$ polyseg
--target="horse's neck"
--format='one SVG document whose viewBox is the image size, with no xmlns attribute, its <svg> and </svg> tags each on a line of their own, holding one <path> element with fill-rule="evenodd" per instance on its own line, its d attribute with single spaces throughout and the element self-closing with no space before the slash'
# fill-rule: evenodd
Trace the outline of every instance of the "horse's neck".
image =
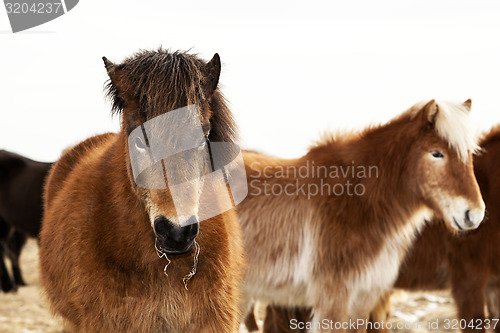
<svg viewBox="0 0 500 333">
<path fill-rule="evenodd" d="M 333 156 L 329 159 L 335 163 L 335 156 L 341 156 L 341 163 L 347 164 L 351 159 L 357 164 L 367 167 L 376 166 L 378 172 L 375 177 L 369 177 L 360 180 L 366 190 L 362 196 L 355 196 L 347 198 L 343 201 L 344 209 L 348 215 L 355 211 L 359 218 L 353 219 L 349 216 L 344 217 L 360 232 L 390 234 L 408 245 L 409 238 L 413 237 L 415 231 L 422 227 L 425 221 L 431 219 L 433 213 L 418 196 L 411 182 L 408 170 L 411 147 L 414 143 L 413 135 L 407 132 L 413 129 L 408 126 L 397 122 L 365 131 L 364 135 L 340 145 L 325 146 L 321 149 L 330 150 L 328 154 L 322 152 L 326 156 Z M 406 126 L 408 130 L 400 130 Z"/>
<path fill-rule="evenodd" d="M 324 182 L 328 182 L 332 185 L 345 185 L 347 181 L 354 183 L 362 183 L 365 193 L 361 196 L 332 196 L 330 192 L 310 197 L 299 192 L 299 197 L 290 196 L 276 201 L 285 205 L 289 202 L 309 202 L 301 206 L 307 207 L 314 203 L 322 205 L 328 200 L 332 201 L 332 206 L 342 205 L 346 209 L 363 209 L 366 218 L 381 224 L 385 223 L 397 225 L 405 224 L 422 208 L 422 204 L 415 199 L 415 195 L 408 184 L 408 176 L 406 169 L 406 160 L 412 141 L 403 135 L 393 140 L 386 139 L 395 132 L 394 128 L 401 124 L 391 124 L 366 131 L 364 135 L 359 136 L 346 140 L 328 142 L 312 148 L 306 156 L 296 160 L 279 159 L 252 153 L 246 153 L 247 172 L 250 187 L 249 196 L 257 186 L 262 190 L 266 189 L 263 185 L 268 184 L 268 189 L 278 185 L 282 187 L 289 183 L 288 188 L 294 190 L 303 185 L 307 186 L 311 184 L 320 188 Z M 360 171 L 363 178 L 358 178 Z"/>
</svg>

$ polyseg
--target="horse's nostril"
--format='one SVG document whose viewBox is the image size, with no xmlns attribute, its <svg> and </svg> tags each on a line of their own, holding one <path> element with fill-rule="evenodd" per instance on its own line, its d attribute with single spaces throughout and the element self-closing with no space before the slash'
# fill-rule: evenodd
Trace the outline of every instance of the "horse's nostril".
<svg viewBox="0 0 500 333">
<path fill-rule="evenodd" d="M 476 226 L 480 224 L 483 220 L 485 216 L 485 210 L 480 208 L 481 209 L 471 209 L 466 211 L 465 214 L 465 222 L 470 225 L 474 225 Z"/>
<path fill-rule="evenodd" d="M 164 216 L 160 216 L 156 217 L 154 222 L 155 224 L 168 222 L 168 218 L 167 220 Z"/>
<path fill-rule="evenodd" d="M 474 221 L 472 221 L 471 215 L 471 211 L 469 208 L 465 213 L 465 222 L 468 227 L 469 225 L 469 227 L 474 225 Z"/>
<path fill-rule="evenodd" d="M 198 235 L 199 227 L 198 219 L 194 216 L 193 216 L 187 220 L 185 225 L 183 226 L 174 223 L 168 219 L 163 216 L 158 216 L 154 221 L 154 231 L 157 237 L 167 244 L 174 246 L 176 244 L 182 245 L 186 243 L 192 242 L 196 237 Z"/>
<path fill-rule="evenodd" d="M 173 224 L 167 219 L 163 216 L 160 216 L 155 219 L 154 224 L 154 229 L 156 234 L 161 237 L 166 237 L 166 236 L 171 230 L 173 226 Z"/>
<path fill-rule="evenodd" d="M 198 235 L 199 229 L 199 223 L 194 223 L 189 226 L 190 230 L 189 229 L 189 234 L 188 238 L 191 240 L 193 240 Z"/>
</svg>

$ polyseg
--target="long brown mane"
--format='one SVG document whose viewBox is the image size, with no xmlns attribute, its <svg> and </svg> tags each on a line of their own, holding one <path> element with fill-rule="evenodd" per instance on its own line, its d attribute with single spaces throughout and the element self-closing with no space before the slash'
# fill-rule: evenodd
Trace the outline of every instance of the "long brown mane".
<svg viewBox="0 0 500 333">
<path fill-rule="evenodd" d="M 115 70 L 121 71 L 133 90 L 131 94 L 138 103 L 139 110 L 148 120 L 168 111 L 187 105 L 193 104 L 200 108 L 208 101 L 202 88 L 206 81 L 203 71 L 206 62 L 194 54 L 179 51 L 171 52 L 161 49 L 154 51 L 141 51 L 126 59 L 120 64 L 115 66 Z M 232 114 L 221 91 L 217 88 L 208 102 L 212 114 L 210 119 L 211 129 L 209 139 L 213 141 L 234 142 L 237 138 L 237 127 Z M 108 80 L 106 87 L 106 95 L 112 102 L 112 114 L 120 114 L 126 106 L 126 100 L 112 80 Z"/>
</svg>

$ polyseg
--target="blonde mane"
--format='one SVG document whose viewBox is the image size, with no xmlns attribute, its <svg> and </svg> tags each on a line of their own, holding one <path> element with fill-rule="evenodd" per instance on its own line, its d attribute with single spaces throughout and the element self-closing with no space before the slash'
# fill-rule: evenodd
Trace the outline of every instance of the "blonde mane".
<svg viewBox="0 0 500 333">
<path fill-rule="evenodd" d="M 470 112 L 470 107 L 464 103 L 446 102 L 439 102 L 435 101 L 433 106 L 436 113 L 434 117 L 435 129 L 439 137 L 447 142 L 451 148 L 455 150 L 462 161 L 466 162 L 470 153 L 476 153 L 480 151 L 479 140 L 480 136 L 469 116 Z M 363 130 L 347 130 L 327 131 L 322 133 L 319 139 L 314 142 L 310 149 L 321 145 L 325 145 L 336 142 L 343 142 L 361 137 L 365 132 L 384 126 L 383 124 L 377 125 L 371 124 Z M 431 101 L 421 101 L 412 106 L 412 107 L 387 123 L 388 124 L 395 120 L 406 118 L 414 119 L 421 113 L 424 106 Z"/>
<path fill-rule="evenodd" d="M 466 161 L 470 153 L 477 153 L 480 149 L 478 144 L 479 140 L 479 133 L 473 125 L 469 116 L 470 112 L 469 106 L 464 103 L 448 102 L 437 102 L 436 100 L 435 105 L 437 112 L 435 119 L 435 129 L 439 137 L 448 142 L 450 147 L 455 149 L 462 161 Z M 423 101 L 416 104 L 403 114 L 409 114 L 413 119 L 429 101 Z"/>
</svg>

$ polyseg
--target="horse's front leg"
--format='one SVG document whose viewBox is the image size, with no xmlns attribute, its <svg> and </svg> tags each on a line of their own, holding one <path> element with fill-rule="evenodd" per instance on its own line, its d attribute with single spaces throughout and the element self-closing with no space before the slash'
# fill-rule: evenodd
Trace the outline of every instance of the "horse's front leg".
<svg viewBox="0 0 500 333">
<path fill-rule="evenodd" d="M 469 326 L 469 322 L 474 325 L 485 322 L 485 316 L 484 307 L 486 302 L 485 297 L 486 288 L 490 275 L 485 272 L 482 274 L 475 273 L 482 271 L 479 269 L 473 268 L 465 264 L 459 267 L 455 267 L 452 271 L 452 293 L 458 309 L 458 316 L 459 320 L 465 320 L 468 326 L 463 329 L 463 333 L 470 333 L 485 332 L 484 324 L 481 324 L 476 327 Z"/>
<path fill-rule="evenodd" d="M 248 331 L 251 332 L 257 331 L 259 330 L 259 326 L 258 328 L 256 317 L 254 313 L 255 309 L 255 303 L 251 305 L 251 309 L 248 313 L 244 315 L 244 324 Z"/>
<path fill-rule="evenodd" d="M 11 291 L 14 289 L 15 291 L 15 285 L 12 281 L 10 277 L 10 275 L 4 262 L 4 259 L 2 251 L 0 249 L 0 275 L 1 287 L 2 291 L 7 292 Z"/>
<path fill-rule="evenodd" d="M 17 231 L 13 231 L 9 236 L 9 238 L 7 241 L 7 251 L 8 249 L 7 255 L 10 259 L 12 264 L 12 268 L 14 280 L 17 286 L 25 286 L 26 284 L 22 276 L 19 261 L 20 254 L 27 240 L 26 234 Z"/>
<path fill-rule="evenodd" d="M 371 324 L 369 326 L 367 330 L 368 333 L 387 333 L 388 331 L 385 324 L 382 328 L 382 322 L 385 323 L 387 322 L 390 316 L 390 298 L 391 294 L 390 292 L 383 296 L 382 296 L 375 307 L 371 310 L 369 319 Z"/>
<path fill-rule="evenodd" d="M 312 323 L 316 326 L 314 330 L 311 330 L 311 333 L 315 332 L 334 332 L 343 333 L 349 331 L 349 317 L 347 303 L 348 305 L 348 299 L 347 294 L 333 296 L 332 294 L 324 293 L 315 303 L 313 310 L 313 316 Z M 336 297 L 333 299 L 330 297 Z"/>
<path fill-rule="evenodd" d="M 355 299 L 351 299 L 351 308 L 349 309 L 350 323 L 354 324 L 349 326 L 348 332 L 378 332 L 376 333 L 386 332 L 386 330 L 382 328 L 382 321 L 384 324 L 387 320 L 387 311 L 390 294 L 389 292 L 377 291 L 369 291 L 359 292 L 354 295 Z M 378 323 L 375 324 L 371 315 L 373 310 L 377 308 L 378 307 L 381 312 L 378 317 L 375 318 Z"/>
<path fill-rule="evenodd" d="M 367 324 L 369 320 L 369 311 L 365 311 L 356 314 L 350 317 L 350 324 L 352 323 L 354 325 L 350 325 L 348 331 L 346 332 L 353 333 L 366 333 L 367 331 Z"/>
</svg>

